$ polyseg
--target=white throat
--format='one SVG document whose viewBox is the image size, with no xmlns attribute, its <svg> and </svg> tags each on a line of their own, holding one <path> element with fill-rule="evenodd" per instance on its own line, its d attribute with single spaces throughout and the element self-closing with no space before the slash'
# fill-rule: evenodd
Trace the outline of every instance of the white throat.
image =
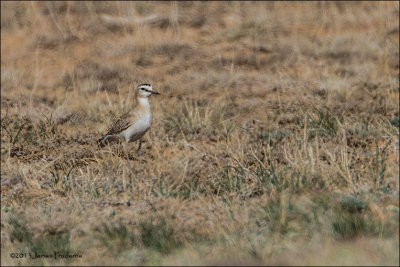
<svg viewBox="0 0 400 267">
<path fill-rule="evenodd" d="M 150 105 L 148 97 L 138 97 L 138 101 L 139 105 L 145 108 L 146 108 L 150 109 Z"/>
</svg>

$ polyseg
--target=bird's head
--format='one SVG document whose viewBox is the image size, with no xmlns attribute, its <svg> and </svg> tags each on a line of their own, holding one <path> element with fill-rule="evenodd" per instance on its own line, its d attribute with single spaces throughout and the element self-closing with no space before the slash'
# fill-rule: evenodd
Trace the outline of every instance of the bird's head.
<svg viewBox="0 0 400 267">
<path fill-rule="evenodd" d="M 138 93 L 138 97 L 146 97 L 146 98 L 153 94 L 154 94 L 158 95 L 159 93 L 154 90 L 153 91 L 152 85 L 148 84 L 141 84 L 137 87 Z"/>
</svg>

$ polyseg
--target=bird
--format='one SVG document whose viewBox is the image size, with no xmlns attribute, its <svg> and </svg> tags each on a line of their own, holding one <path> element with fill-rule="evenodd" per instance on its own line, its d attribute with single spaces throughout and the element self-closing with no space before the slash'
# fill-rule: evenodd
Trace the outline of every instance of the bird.
<svg viewBox="0 0 400 267">
<path fill-rule="evenodd" d="M 137 105 L 131 110 L 122 114 L 121 116 L 112 123 L 107 132 L 103 137 L 98 140 L 98 145 L 103 146 L 107 143 L 115 141 L 125 140 L 125 150 L 126 146 L 129 142 L 139 141 L 138 151 L 142 150 L 141 149 L 141 144 L 142 138 L 146 132 L 150 129 L 152 122 L 153 117 L 152 112 L 150 106 L 149 97 L 154 94 L 155 95 L 159 95 L 160 93 L 154 90 L 151 84 L 144 83 L 137 86 L 137 94 L 136 92 Z"/>
</svg>

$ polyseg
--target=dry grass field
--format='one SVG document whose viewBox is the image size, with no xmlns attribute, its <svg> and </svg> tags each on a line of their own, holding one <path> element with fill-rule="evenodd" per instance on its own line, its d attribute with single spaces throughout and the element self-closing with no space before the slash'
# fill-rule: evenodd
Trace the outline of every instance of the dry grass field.
<svg viewBox="0 0 400 267">
<path fill-rule="evenodd" d="M 398 2 L 33 2 L 2 2 L 1 14 L 1 265 L 399 265 L 399 6 Z M 112 121 L 135 103 L 134 87 L 146 81 L 162 94 L 150 98 L 154 119 L 151 130 L 144 137 L 141 153 L 137 153 L 137 143 L 131 143 L 127 154 L 119 143 L 99 148 L 96 143 Z M 54 252 L 72 257 L 54 259 Z"/>
</svg>

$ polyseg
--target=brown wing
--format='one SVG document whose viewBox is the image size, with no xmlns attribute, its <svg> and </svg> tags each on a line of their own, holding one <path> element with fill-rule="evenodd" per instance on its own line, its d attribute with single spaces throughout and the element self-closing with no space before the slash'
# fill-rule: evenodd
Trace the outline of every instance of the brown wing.
<svg viewBox="0 0 400 267">
<path fill-rule="evenodd" d="M 131 112 L 126 112 L 115 121 L 111 126 L 105 136 L 117 134 L 126 129 L 131 125 L 132 121 Z"/>
</svg>

